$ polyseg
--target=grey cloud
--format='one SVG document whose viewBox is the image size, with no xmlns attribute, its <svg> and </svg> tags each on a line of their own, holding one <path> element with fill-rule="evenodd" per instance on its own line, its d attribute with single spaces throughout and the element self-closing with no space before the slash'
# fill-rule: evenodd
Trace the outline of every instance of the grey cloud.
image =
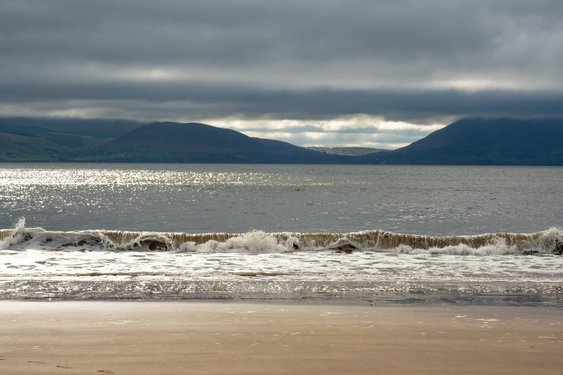
<svg viewBox="0 0 563 375">
<path fill-rule="evenodd" d="M 563 48 L 561 44 L 563 6 L 560 1 L 534 1 L 532 6 L 528 0 L 451 1 L 447 0 L 418 1 L 400 0 L 371 1 L 359 0 L 344 1 L 322 0 L 272 2 L 256 1 L 144 1 L 4 0 L 0 6 L 1 66 L 6 76 L 21 75 L 19 61 L 27 71 L 33 66 L 99 64 L 109 69 L 126 66 L 201 69 L 211 72 L 226 71 L 243 79 L 256 73 L 270 83 L 282 85 L 292 77 L 313 87 L 332 86 L 354 88 L 358 85 L 427 85 L 435 81 L 469 77 L 502 78 L 521 82 L 536 77 L 546 81 L 562 77 L 559 61 L 549 56 L 561 56 Z"/>
<path fill-rule="evenodd" d="M 300 119 L 328 119 L 346 115 L 363 114 L 382 116 L 390 120 L 415 120 L 419 123 L 448 116 L 505 115 L 522 116 L 563 115 L 563 92 L 494 90 L 474 92 L 466 92 L 455 90 L 332 90 L 324 89 L 295 91 L 213 85 L 192 85 L 153 83 L 61 84 L 47 84 L 5 85 L 0 94 L 0 101 L 7 103 L 23 103 L 28 106 L 43 102 L 51 102 L 54 107 L 80 101 L 85 105 L 119 107 L 126 111 L 128 107 L 136 107 L 138 119 L 149 118 L 159 106 L 169 119 L 190 116 L 197 118 L 213 118 L 236 115 L 245 118 Z"/>
<path fill-rule="evenodd" d="M 525 116 L 562 115 L 563 99 L 563 3 L 559 0 L 433 0 L 423 1 L 401 0 L 289 0 L 281 2 L 250 0 L 119 0 L 0 0 L 0 106 L 6 114 L 47 110 L 56 111 L 78 111 L 109 116 L 141 119 L 214 118 L 225 116 L 250 118 L 326 119 L 362 113 L 422 123 L 438 119 L 471 115 L 508 115 Z M 166 79 L 144 77 L 152 70 L 177 72 Z M 466 90 L 452 88 L 456 82 L 476 81 L 477 86 Z M 136 69 L 138 73 L 128 76 L 128 71 Z M 346 130 L 361 133 L 364 128 Z"/>
</svg>

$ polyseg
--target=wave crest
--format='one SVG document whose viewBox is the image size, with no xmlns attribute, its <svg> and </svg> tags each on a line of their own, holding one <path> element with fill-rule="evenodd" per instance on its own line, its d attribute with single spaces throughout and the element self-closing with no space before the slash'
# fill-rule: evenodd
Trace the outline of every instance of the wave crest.
<svg viewBox="0 0 563 375">
<path fill-rule="evenodd" d="M 483 255 L 508 254 L 563 254 L 563 231 L 557 227 L 534 233 L 494 233 L 466 236 L 431 236 L 396 233 L 379 230 L 372 230 L 348 233 L 269 233 L 262 231 L 252 231 L 245 233 L 170 233 L 123 231 L 48 231 L 41 228 L 27 228 L 23 218 L 11 229 L 0 230 L 0 249 L 26 249 L 33 248 L 59 250 L 68 249 L 108 250 L 123 251 L 130 250 L 153 251 L 208 252 L 249 252 L 254 253 L 328 250 L 337 252 L 348 253 L 358 250 L 363 251 L 380 251 L 400 253 L 422 253 L 462 255 L 466 254 Z"/>
</svg>

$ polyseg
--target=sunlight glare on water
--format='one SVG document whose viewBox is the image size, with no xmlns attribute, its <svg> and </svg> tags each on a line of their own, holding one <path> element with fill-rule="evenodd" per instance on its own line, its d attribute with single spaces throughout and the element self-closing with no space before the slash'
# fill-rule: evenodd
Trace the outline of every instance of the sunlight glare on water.
<svg viewBox="0 0 563 375">
<path fill-rule="evenodd" d="M 333 231 L 342 232 L 373 229 L 425 234 L 471 234 L 500 231 L 531 232 L 561 225 L 563 170 L 559 168 L 519 167 L 441 167 L 298 165 L 215 165 L 55 164 L 3 164 L 0 168 L 0 225 L 5 228 L 12 227 L 19 217 L 26 217 L 28 224 L 57 230 L 104 229 L 199 232 L 220 231 L 246 232 L 251 229 L 270 231 Z"/>
</svg>

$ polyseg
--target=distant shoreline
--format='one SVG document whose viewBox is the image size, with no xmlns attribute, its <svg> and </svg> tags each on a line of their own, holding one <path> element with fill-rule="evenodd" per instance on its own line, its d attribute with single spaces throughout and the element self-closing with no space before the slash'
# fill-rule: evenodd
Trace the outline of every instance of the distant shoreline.
<svg viewBox="0 0 563 375">
<path fill-rule="evenodd" d="M 0 166 L 5 165 L 14 164 L 18 165 L 31 164 L 76 165 L 145 165 L 237 165 L 287 165 L 304 166 L 308 165 L 315 166 L 349 166 L 398 167 L 404 166 L 413 167 L 529 167 L 562 168 L 563 164 L 428 164 L 406 163 L 391 164 L 383 163 L 322 163 L 306 162 L 300 163 L 278 162 L 265 163 L 257 162 L 175 162 L 139 161 L 25 161 L 21 160 L 17 161 L 10 161 L 0 160 Z"/>
<path fill-rule="evenodd" d="M 457 121 L 399 149 L 387 150 L 358 147 L 303 147 L 279 140 L 250 137 L 235 130 L 197 123 L 156 122 L 145 124 L 105 120 L 51 119 L 0 119 L 0 162 L 103 162 L 126 163 L 192 163 L 285 164 L 396 165 L 507 165 L 530 166 L 563 166 L 563 119 L 557 118 L 524 119 L 504 118 L 488 119 L 480 118 L 468 118 Z"/>
</svg>

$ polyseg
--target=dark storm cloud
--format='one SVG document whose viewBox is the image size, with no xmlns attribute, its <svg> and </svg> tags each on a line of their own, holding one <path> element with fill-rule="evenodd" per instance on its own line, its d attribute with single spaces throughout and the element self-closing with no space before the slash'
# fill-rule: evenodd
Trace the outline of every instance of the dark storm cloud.
<svg viewBox="0 0 563 375">
<path fill-rule="evenodd" d="M 220 0 L 212 1 L 174 0 L 157 1 L 141 0 L 0 0 L 0 111 L 7 114 L 51 108 L 55 112 L 75 109 L 79 112 L 140 118 L 214 118 L 218 117 L 316 119 L 358 114 L 367 114 L 422 123 L 451 116 L 478 115 L 561 115 L 563 92 L 563 2 L 559 0 L 431 0 L 425 1 L 403 0 L 289 0 L 281 2 L 250 0 Z"/>
<path fill-rule="evenodd" d="M 287 61 L 351 61 L 364 58 L 397 62 L 402 65 L 434 63 L 444 58 L 443 66 L 459 58 L 475 61 L 487 59 L 484 55 L 497 49 L 500 42 L 515 47 L 528 42 L 522 36 L 532 39 L 562 30 L 558 25 L 563 7 L 560 1 L 524 0 L 465 1 L 439 0 L 424 1 L 394 0 L 377 1 L 291 0 L 280 2 L 227 0 L 201 1 L 96 0 L 92 1 L 58 0 L 2 0 L 0 26 L 8 51 L 23 57 L 35 58 L 40 56 L 63 60 L 67 58 L 90 61 L 137 63 L 180 64 L 203 62 L 207 65 L 232 67 L 237 62 L 256 64 L 273 61 L 277 58 Z"/>
<path fill-rule="evenodd" d="M 56 102 L 74 100 L 92 104 L 98 101 L 114 101 L 116 107 L 122 106 L 125 112 L 129 106 L 145 106 L 147 113 L 137 113 L 141 118 L 154 110 L 154 106 L 165 107 L 169 116 L 182 117 L 190 114 L 197 118 L 207 118 L 234 115 L 250 118 L 327 119 L 345 115 L 364 114 L 383 116 L 393 120 L 425 121 L 447 116 L 505 115 L 524 116 L 563 115 L 563 92 L 533 91 L 485 90 L 476 92 L 468 92 L 457 90 L 363 90 L 315 89 L 294 91 L 213 85 L 186 85 L 170 83 L 53 84 L 46 85 L 6 86 L 0 93 L 0 100 L 7 103 L 25 101 L 30 103 L 46 101 Z"/>
</svg>

